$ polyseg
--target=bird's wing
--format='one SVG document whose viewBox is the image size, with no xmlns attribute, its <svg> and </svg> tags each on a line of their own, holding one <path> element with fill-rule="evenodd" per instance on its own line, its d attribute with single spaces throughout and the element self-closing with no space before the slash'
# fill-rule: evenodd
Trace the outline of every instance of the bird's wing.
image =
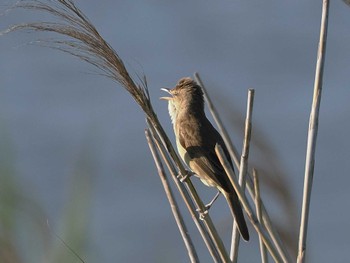
<svg viewBox="0 0 350 263">
<path fill-rule="evenodd" d="M 225 145 L 220 135 L 207 119 L 207 125 L 200 125 L 195 129 L 191 129 L 191 125 L 195 125 L 195 122 L 185 121 L 178 126 L 178 138 L 182 147 L 185 148 L 190 158 L 189 166 L 201 179 L 207 180 L 208 184 L 212 186 L 218 186 L 227 192 L 231 192 L 232 188 L 231 183 L 222 166 L 215 152 L 215 146 L 217 142 L 223 149 L 232 167 L 232 162 Z M 205 127 L 205 130 L 202 128 Z"/>
</svg>

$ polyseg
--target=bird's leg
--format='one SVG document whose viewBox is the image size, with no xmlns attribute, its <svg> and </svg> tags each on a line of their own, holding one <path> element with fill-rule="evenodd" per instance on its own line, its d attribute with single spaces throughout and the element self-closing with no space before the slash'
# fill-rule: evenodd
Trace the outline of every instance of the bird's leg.
<svg viewBox="0 0 350 263">
<path fill-rule="evenodd" d="M 182 182 L 186 181 L 190 176 L 194 175 L 194 173 L 192 171 L 186 170 L 186 174 L 184 175 L 180 174 L 176 177 Z"/>
<path fill-rule="evenodd" d="M 202 213 L 202 211 L 199 210 L 201 209 L 197 209 L 197 213 L 198 211 L 200 215 L 199 216 L 200 219 L 203 220 L 204 220 L 205 215 L 208 214 L 209 210 L 212 205 L 216 200 L 219 196 L 220 195 L 220 191 L 218 191 L 216 195 L 214 197 L 212 201 L 210 201 L 206 206 L 205 204 L 205 209 Z"/>
<path fill-rule="evenodd" d="M 220 191 L 218 191 L 216 195 L 214 197 L 212 201 L 211 201 L 206 205 L 205 206 L 206 210 L 208 211 L 214 202 L 216 201 L 220 194 Z"/>
</svg>

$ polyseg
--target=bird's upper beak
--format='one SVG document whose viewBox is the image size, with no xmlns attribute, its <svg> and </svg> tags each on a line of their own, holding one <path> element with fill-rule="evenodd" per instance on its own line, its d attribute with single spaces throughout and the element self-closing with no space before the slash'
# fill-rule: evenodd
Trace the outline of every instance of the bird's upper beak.
<svg viewBox="0 0 350 263">
<path fill-rule="evenodd" d="M 172 94 L 170 89 L 166 88 L 161 88 L 161 90 L 166 92 L 172 96 L 170 97 L 160 97 L 161 100 L 172 100 L 173 99 Z"/>
</svg>

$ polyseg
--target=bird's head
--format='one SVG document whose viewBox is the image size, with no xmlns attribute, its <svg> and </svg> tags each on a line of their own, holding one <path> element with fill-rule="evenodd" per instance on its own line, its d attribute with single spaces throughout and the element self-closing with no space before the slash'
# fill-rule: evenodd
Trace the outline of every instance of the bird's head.
<svg viewBox="0 0 350 263">
<path fill-rule="evenodd" d="M 173 123 L 175 119 L 179 109 L 184 110 L 200 110 L 200 111 L 204 110 L 204 104 L 203 93 L 201 88 L 195 81 L 188 77 L 179 80 L 179 81 L 175 87 L 171 89 L 165 88 L 160 89 L 166 92 L 171 95 L 168 97 L 163 97 L 159 98 L 168 101 L 168 108 Z"/>
</svg>

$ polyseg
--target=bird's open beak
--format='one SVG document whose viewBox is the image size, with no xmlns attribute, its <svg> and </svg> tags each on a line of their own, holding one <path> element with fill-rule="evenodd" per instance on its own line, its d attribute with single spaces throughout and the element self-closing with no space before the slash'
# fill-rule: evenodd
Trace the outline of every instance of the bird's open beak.
<svg viewBox="0 0 350 263">
<path fill-rule="evenodd" d="M 165 88 L 161 88 L 161 90 L 166 92 L 171 95 L 172 95 L 172 94 L 170 90 L 171 89 Z M 160 97 L 161 100 L 171 100 L 174 98 L 172 96 L 170 97 Z"/>
</svg>

